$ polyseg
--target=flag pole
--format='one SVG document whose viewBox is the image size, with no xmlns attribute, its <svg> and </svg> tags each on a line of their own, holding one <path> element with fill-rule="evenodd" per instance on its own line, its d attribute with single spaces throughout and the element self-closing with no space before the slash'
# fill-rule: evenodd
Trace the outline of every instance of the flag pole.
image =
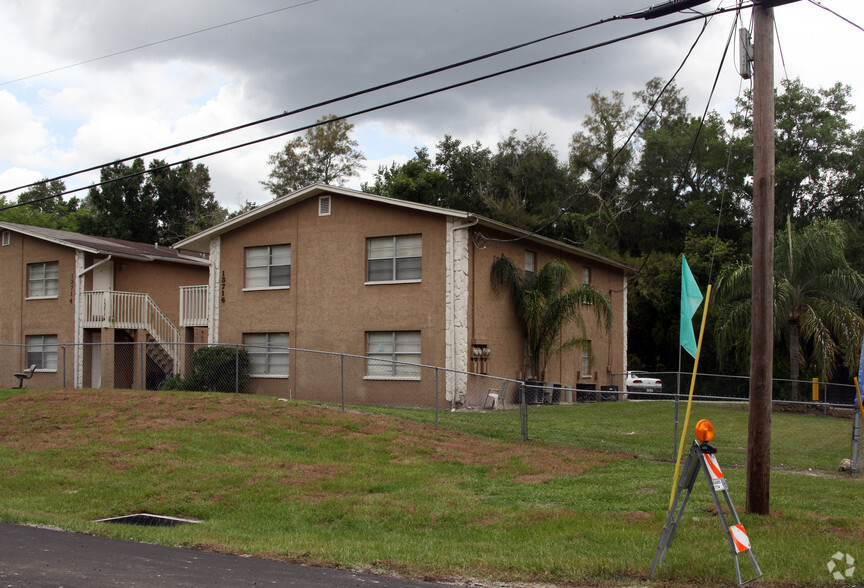
<svg viewBox="0 0 864 588">
<path fill-rule="evenodd" d="M 688 427 L 697 372 L 707 317 L 707 312 L 709 304 L 712 287 L 710 283 L 707 287 L 699 336 L 689 392 L 688 403 L 685 415 L 684 426 L 681 433 L 676 462 L 675 473 L 673 480 L 669 508 L 671 509 L 674 503 L 675 492 L 680 469 L 680 464 L 684 446 L 687 428 Z"/>
<path fill-rule="evenodd" d="M 682 348 L 679 343 L 678 350 L 678 366 L 676 386 L 675 399 L 674 403 L 675 407 L 674 429 L 673 442 L 673 458 L 676 454 L 676 449 L 678 438 L 679 414 L 679 404 L 681 385 L 682 355 Z"/>
<path fill-rule="evenodd" d="M 862 416 L 862 420 L 864 420 L 864 400 L 862 400 L 861 388 L 860 388 L 858 376 L 854 378 L 856 394 L 860 411 Z"/>
</svg>

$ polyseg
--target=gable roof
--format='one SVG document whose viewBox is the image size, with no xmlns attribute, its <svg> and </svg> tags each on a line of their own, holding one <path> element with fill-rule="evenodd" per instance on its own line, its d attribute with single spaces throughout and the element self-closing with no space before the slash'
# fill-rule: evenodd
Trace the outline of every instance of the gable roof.
<svg viewBox="0 0 864 588">
<path fill-rule="evenodd" d="M 344 196 L 356 199 L 377 202 L 403 208 L 411 209 L 458 218 L 467 219 L 473 217 L 469 213 L 435 206 L 397 199 L 340 187 L 329 186 L 322 184 L 313 184 L 297 191 L 273 200 L 178 242 L 172 246 L 176 248 L 184 248 L 201 252 L 209 252 L 209 245 L 210 239 L 229 232 L 275 212 L 291 206 L 310 198 L 328 194 Z"/>
<path fill-rule="evenodd" d="M 19 224 L 0 221 L 0 229 L 13 231 L 34 238 L 94 254 L 146 261 L 164 261 L 197 265 L 208 265 L 207 256 L 196 253 L 184 252 L 174 248 L 117 239 L 86 235 L 73 232 Z"/>
<path fill-rule="evenodd" d="M 463 211 L 387 197 L 346 188 L 330 186 L 322 184 L 313 184 L 294 192 L 278 198 L 196 234 L 174 244 L 174 248 L 183 248 L 204 253 L 209 252 L 211 239 L 222 235 L 272 213 L 311 198 L 324 195 L 335 195 L 373 202 L 459 219 L 512 235 L 516 238 L 551 247 L 627 272 L 636 272 L 634 267 L 563 242 L 546 237 L 479 215 Z"/>
</svg>

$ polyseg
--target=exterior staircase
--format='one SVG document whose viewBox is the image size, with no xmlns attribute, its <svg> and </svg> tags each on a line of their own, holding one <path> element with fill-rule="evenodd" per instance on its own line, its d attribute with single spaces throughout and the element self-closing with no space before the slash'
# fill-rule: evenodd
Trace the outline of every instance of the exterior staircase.
<svg viewBox="0 0 864 588">
<path fill-rule="evenodd" d="M 84 293 L 84 302 L 81 320 L 82 328 L 108 328 L 130 330 L 144 330 L 147 334 L 146 352 L 148 357 L 159 369 L 166 378 L 172 374 L 178 361 L 182 336 L 180 331 L 152 299 L 149 294 L 111 291 L 89 291 Z"/>
</svg>

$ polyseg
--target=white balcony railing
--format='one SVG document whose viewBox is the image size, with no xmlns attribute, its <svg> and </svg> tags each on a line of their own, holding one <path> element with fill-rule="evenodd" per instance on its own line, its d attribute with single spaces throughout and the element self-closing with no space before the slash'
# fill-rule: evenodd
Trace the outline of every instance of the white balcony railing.
<svg viewBox="0 0 864 588">
<path fill-rule="evenodd" d="M 199 285 L 195 286 L 184 286 L 180 288 L 180 327 L 204 327 L 209 326 L 208 319 L 209 319 L 208 304 L 209 287 L 206 285 Z"/>
<path fill-rule="evenodd" d="M 82 322 L 84 328 L 146 329 L 159 344 L 163 346 L 172 358 L 176 360 L 179 352 L 178 342 L 182 341 L 181 333 L 148 294 L 110 291 L 84 291 L 84 304 Z"/>
</svg>

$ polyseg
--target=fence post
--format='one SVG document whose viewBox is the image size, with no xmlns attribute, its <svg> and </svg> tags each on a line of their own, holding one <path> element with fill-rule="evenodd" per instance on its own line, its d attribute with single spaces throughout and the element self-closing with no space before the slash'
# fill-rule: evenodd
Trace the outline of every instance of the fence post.
<svg viewBox="0 0 864 588">
<path fill-rule="evenodd" d="M 527 406 L 525 386 L 527 385 L 523 382 L 519 386 L 520 394 L 521 432 L 521 437 L 523 442 L 528 442 L 527 425 Z"/>
<path fill-rule="evenodd" d="M 340 369 L 341 391 L 341 399 L 342 411 L 345 412 L 345 389 L 344 366 L 344 354 L 340 354 Z"/>
<path fill-rule="evenodd" d="M 147 365 L 146 358 L 147 342 L 146 340 L 142 342 L 141 350 L 142 348 L 141 359 L 141 375 L 142 389 L 146 391 L 147 389 Z"/>
<path fill-rule="evenodd" d="M 435 370 L 435 425 L 438 426 L 439 422 L 439 390 L 438 386 L 439 382 L 439 369 L 436 365 Z"/>
<path fill-rule="evenodd" d="M 239 395 L 239 344 L 235 344 L 235 393 Z"/>
<path fill-rule="evenodd" d="M 63 368 L 63 376 L 62 374 L 63 387 L 65 390 L 66 386 L 66 346 L 64 343 L 62 346 Z"/>
</svg>

